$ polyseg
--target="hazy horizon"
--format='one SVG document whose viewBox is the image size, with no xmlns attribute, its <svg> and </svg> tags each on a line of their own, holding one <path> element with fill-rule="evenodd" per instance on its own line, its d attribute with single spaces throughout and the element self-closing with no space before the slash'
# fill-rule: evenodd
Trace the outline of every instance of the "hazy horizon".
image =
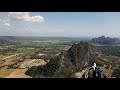
<svg viewBox="0 0 120 90">
<path fill-rule="evenodd" d="M 0 36 L 24 36 L 43 37 L 76 37 L 74 38 L 83 37 L 98 37 L 102 36 L 109 37 L 116 37 L 120 38 L 119 34 L 120 32 L 120 12 L 0 12 Z"/>
<path fill-rule="evenodd" d="M 97 38 L 105 35 L 97 36 L 92 36 L 94 37 L 90 36 L 80 36 L 82 37 L 78 36 L 70 36 L 72 37 L 68 36 L 24 36 L 20 35 L 22 36 L 17 35 L 19 36 L 13 35 L 10 37 L 14 36 L 12 37 L 16 36 L 14 37 L 59 37 L 72 38 Z M 0 35 L 0 37 L 6 36 L 4 37 L 9 37 L 11 35 Z M 104 36 L 107 37 L 116 38 L 120 38 L 120 35 L 119 37 L 109 36 Z"/>
</svg>

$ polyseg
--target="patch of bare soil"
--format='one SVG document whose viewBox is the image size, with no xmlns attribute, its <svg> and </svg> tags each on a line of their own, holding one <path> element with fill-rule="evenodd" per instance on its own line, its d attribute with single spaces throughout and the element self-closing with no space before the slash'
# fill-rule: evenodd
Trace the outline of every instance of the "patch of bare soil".
<svg viewBox="0 0 120 90">
<path fill-rule="evenodd" d="M 19 68 L 29 68 L 33 66 L 45 65 L 47 63 L 42 59 L 28 59 L 23 62 L 21 64 Z"/>
<path fill-rule="evenodd" d="M 38 56 L 42 56 L 46 54 L 40 53 L 39 52 Z"/>
<path fill-rule="evenodd" d="M 21 64 L 18 69 L 16 69 L 8 76 L 5 78 L 33 78 L 31 76 L 27 76 L 25 73 L 28 69 L 29 68 L 33 66 L 45 65 L 47 63 L 42 59 L 28 59 L 23 62 Z"/>
<path fill-rule="evenodd" d="M 29 69 L 15 69 L 10 75 L 5 78 L 33 78 L 30 76 L 28 76 L 24 73 Z"/>
<path fill-rule="evenodd" d="M 107 69 L 103 67 L 103 70 L 106 75 L 106 76 L 111 77 L 113 72 L 113 70 L 111 69 Z"/>
</svg>

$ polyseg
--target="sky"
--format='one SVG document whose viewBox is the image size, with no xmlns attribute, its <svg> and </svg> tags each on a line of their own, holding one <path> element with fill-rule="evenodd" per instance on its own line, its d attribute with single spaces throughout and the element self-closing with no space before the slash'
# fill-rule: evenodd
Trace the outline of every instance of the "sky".
<svg viewBox="0 0 120 90">
<path fill-rule="evenodd" d="M 113 37 L 120 37 L 120 12 L 0 12 L 0 36 L 33 36 L 52 37 L 98 37 L 104 35 L 104 36 Z"/>
</svg>

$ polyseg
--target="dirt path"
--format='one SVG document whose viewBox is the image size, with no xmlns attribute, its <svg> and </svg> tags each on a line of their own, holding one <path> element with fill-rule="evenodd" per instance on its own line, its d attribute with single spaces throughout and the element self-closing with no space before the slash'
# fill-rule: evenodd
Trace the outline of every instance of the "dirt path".
<svg viewBox="0 0 120 90">
<path fill-rule="evenodd" d="M 23 53 L 21 53 L 19 54 L 11 55 L 3 58 L 2 60 L 8 59 L 19 55 Z"/>
<path fill-rule="evenodd" d="M 8 56 L 2 59 L 2 61 L 5 61 L 1 63 L 0 66 L 1 67 L 7 65 L 9 65 L 15 62 L 11 62 L 14 60 L 12 58 L 16 57 L 21 54 L 16 54 L 14 55 Z"/>
<path fill-rule="evenodd" d="M 88 66 L 87 68 L 86 68 L 80 72 L 76 72 L 75 75 L 76 78 L 82 78 L 83 75 L 88 72 L 89 68 Z"/>
</svg>

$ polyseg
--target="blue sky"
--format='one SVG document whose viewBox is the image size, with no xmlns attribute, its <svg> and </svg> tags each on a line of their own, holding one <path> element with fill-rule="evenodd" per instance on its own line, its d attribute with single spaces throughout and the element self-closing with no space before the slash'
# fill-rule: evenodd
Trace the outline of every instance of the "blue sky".
<svg viewBox="0 0 120 90">
<path fill-rule="evenodd" d="M 0 12 L 0 36 L 56 36 L 61 37 L 59 36 L 70 37 L 98 37 L 103 35 L 113 37 L 120 37 L 119 35 L 120 33 L 120 12 Z"/>
</svg>

